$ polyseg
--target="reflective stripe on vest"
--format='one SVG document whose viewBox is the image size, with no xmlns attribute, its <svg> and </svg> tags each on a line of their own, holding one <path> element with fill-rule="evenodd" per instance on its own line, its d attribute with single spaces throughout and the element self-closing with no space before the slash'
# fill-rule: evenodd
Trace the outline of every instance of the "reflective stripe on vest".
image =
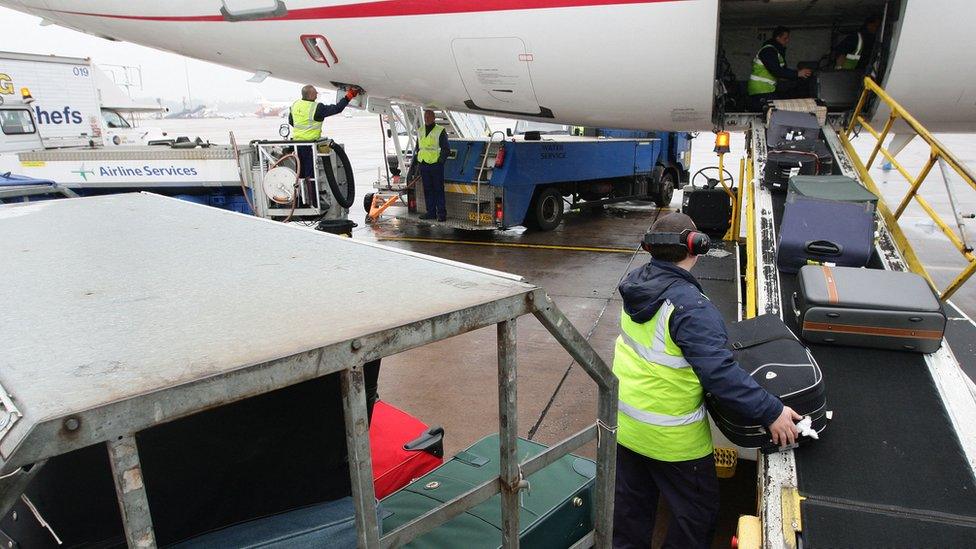
<svg viewBox="0 0 976 549">
<path fill-rule="evenodd" d="M 703 399 L 703 390 L 697 376 L 670 335 L 669 326 L 674 307 L 670 300 L 665 302 L 651 320 L 642 324 L 634 322 L 624 311 L 621 315 L 621 334 L 616 343 L 613 370 L 619 381 L 618 424 L 618 443 L 640 454 L 663 461 L 681 461 L 700 458 L 712 451 L 711 435 Z"/>
<path fill-rule="evenodd" d="M 443 131 L 443 127 L 435 125 L 429 133 L 424 136 L 425 126 L 421 126 L 418 131 L 419 143 L 419 151 L 417 157 L 420 162 L 427 164 L 434 164 L 439 161 L 441 152 L 439 142 L 440 136 Z"/>
<path fill-rule="evenodd" d="M 863 37 L 859 31 L 857 35 L 858 40 L 856 48 L 854 52 L 845 55 L 845 59 L 840 69 L 848 70 L 852 70 L 856 69 L 860 61 L 863 47 Z"/>
<path fill-rule="evenodd" d="M 754 95 L 772 93 L 776 91 L 777 87 L 776 77 L 767 69 L 760 59 L 760 55 L 765 48 L 776 48 L 770 44 L 766 44 L 759 49 L 753 61 L 753 66 L 749 81 L 747 85 L 747 90 L 749 95 Z M 777 49 L 777 56 L 780 67 L 785 67 L 786 63 L 784 58 Z"/>
<path fill-rule="evenodd" d="M 321 121 L 315 121 L 314 116 L 317 105 L 315 102 L 304 100 L 296 100 L 292 106 L 290 112 L 294 129 L 291 139 L 298 141 L 312 141 L 320 138 L 323 124 Z"/>
</svg>

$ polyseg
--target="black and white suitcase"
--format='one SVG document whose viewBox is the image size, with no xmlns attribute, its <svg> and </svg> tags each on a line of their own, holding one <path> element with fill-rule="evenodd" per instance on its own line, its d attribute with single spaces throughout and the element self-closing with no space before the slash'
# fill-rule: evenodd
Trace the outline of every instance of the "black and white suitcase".
<svg viewBox="0 0 976 549">
<path fill-rule="evenodd" d="M 793 305 L 803 339 L 811 343 L 878 348 L 930 353 L 941 348 L 947 318 L 925 279 L 913 273 L 868 269 L 819 266 L 806 266 L 800 269 L 797 281 L 798 290 L 793 295 Z"/>
<path fill-rule="evenodd" d="M 809 416 L 812 421 L 812 428 L 819 433 L 824 430 L 828 421 L 826 411 L 826 393 L 821 370 L 812 355 L 781 320 L 773 315 L 764 315 L 729 325 L 729 346 L 739 366 L 746 370 L 756 382 L 802 416 Z M 773 444 L 766 428 L 755 419 L 741 416 L 710 394 L 706 394 L 706 403 L 713 419 L 720 430 L 734 444 L 747 448 L 759 448 L 765 453 L 776 451 L 778 447 Z M 800 437 L 799 442 L 806 442 L 809 437 Z"/>
<path fill-rule="evenodd" d="M 785 189 L 790 178 L 795 175 L 818 175 L 830 173 L 832 166 L 832 157 L 828 147 L 821 137 L 820 123 L 815 115 L 810 113 L 787 111 L 774 111 L 770 113 L 766 138 L 767 156 L 764 177 L 765 186 L 774 190 Z"/>
</svg>

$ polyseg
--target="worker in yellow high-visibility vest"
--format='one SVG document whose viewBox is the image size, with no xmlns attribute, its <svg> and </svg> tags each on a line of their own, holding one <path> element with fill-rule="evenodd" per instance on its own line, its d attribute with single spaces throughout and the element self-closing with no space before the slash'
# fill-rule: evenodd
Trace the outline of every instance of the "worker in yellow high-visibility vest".
<svg viewBox="0 0 976 549">
<path fill-rule="evenodd" d="M 429 220 L 446 221 L 446 196 L 444 186 L 444 168 L 450 152 L 448 139 L 446 130 L 435 123 L 435 113 L 427 108 L 424 112 L 424 126 L 418 129 L 418 141 L 413 160 L 419 164 L 419 170 L 423 184 L 426 212 L 419 218 Z"/>
<path fill-rule="evenodd" d="M 651 547 L 659 496 L 664 496 L 672 515 L 663 547 L 676 548 L 711 548 L 719 507 L 719 491 L 710 428 L 703 397 L 706 391 L 742 416 L 767 426 L 774 442 L 781 445 L 793 444 L 798 434 L 794 422 L 801 417 L 762 387 L 735 361 L 727 347 L 728 336 L 722 315 L 703 293 L 702 286 L 691 273 L 699 255 L 708 252 L 708 237 L 696 231 L 695 223 L 686 214 L 674 213 L 658 219 L 642 240 L 642 247 L 651 254 L 650 262 L 626 275 L 617 288 L 623 300 L 620 335 L 616 341 L 612 370 L 619 380 L 617 459 L 613 537 L 614 549 Z"/>
<path fill-rule="evenodd" d="M 864 70 L 870 60 L 871 55 L 875 41 L 875 37 L 881 23 L 881 18 L 875 14 L 866 19 L 863 25 L 857 32 L 847 35 L 837 46 L 834 51 L 835 69 L 842 70 Z"/>
<path fill-rule="evenodd" d="M 785 27 L 775 27 L 772 38 L 763 43 L 753 60 L 752 69 L 747 86 L 752 111 L 761 111 L 766 101 L 776 99 L 787 99 L 782 81 L 795 81 L 799 79 L 805 79 L 811 76 L 812 70 L 808 68 L 796 70 L 788 68 L 786 60 L 786 47 L 790 41 L 790 29 Z"/>
<path fill-rule="evenodd" d="M 357 96 L 359 92 L 358 88 L 353 87 L 348 90 L 344 98 L 340 99 L 336 104 L 328 105 L 316 102 L 318 94 L 316 88 L 311 84 L 301 87 L 301 98 L 292 104 L 288 118 L 288 123 L 292 127 L 291 140 L 296 141 L 317 141 L 321 136 L 324 118 L 341 113 L 351 100 Z M 312 146 L 296 146 L 300 164 L 300 177 L 308 180 L 314 176 L 314 158 Z"/>
</svg>

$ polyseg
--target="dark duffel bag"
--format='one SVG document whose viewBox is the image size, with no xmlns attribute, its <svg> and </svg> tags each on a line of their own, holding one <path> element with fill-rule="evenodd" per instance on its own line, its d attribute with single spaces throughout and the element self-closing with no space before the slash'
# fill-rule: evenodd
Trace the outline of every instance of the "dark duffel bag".
<svg viewBox="0 0 976 549">
<path fill-rule="evenodd" d="M 938 301 L 925 280 L 913 273 L 869 269 L 817 266 L 806 266 L 801 268 L 797 279 L 798 289 L 793 298 L 793 305 L 803 339 L 811 343 L 878 348 L 930 353 L 940 349 L 946 324 L 946 317 Z"/>
<path fill-rule="evenodd" d="M 761 386 L 802 416 L 809 416 L 812 421 L 812 428 L 819 433 L 825 429 L 827 423 L 826 406 L 826 394 L 821 370 L 812 355 L 799 341 L 790 329 L 775 315 L 763 315 L 758 317 L 729 325 L 729 346 L 738 364 Z M 713 420 L 724 435 L 736 445 L 747 448 L 758 448 L 765 453 L 777 451 L 779 447 L 773 444 L 768 430 L 756 419 L 742 416 L 710 394 L 706 394 L 706 403 Z M 798 444 L 810 439 L 802 436 L 798 440 Z"/>
<path fill-rule="evenodd" d="M 830 263 L 842 266 L 861 267 L 868 265 L 873 249 L 875 221 L 873 205 L 814 199 L 792 196 L 787 198 L 781 225 L 777 253 L 777 265 L 782 272 L 795 273 L 804 265 Z"/>
<path fill-rule="evenodd" d="M 593 492 L 596 466 L 593 461 L 568 454 L 528 477 L 532 490 L 520 492 L 520 541 L 522 546 L 543 549 L 572 547 L 593 529 Z M 499 435 L 490 435 L 460 453 L 443 465 L 382 500 L 382 531 L 387 534 L 444 503 L 452 500 L 499 475 Z M 438 528 L 420 536 L 403 547 L 414 549 L 455 547 L 495 549 L 501 546 L 501 525 L 500 496 L 496 496 L 451 519 Z M 541 444 L 518 438 L 517 456 L 521 462 L 544 451 L 546 447 Z"/>
</svg>

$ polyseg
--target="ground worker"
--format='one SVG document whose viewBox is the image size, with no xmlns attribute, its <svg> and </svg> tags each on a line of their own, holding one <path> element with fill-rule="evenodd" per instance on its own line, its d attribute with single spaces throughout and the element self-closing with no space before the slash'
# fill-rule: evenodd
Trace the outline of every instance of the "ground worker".
<svg viewBox="0 0 976 549">
<path fill-rule="evenodd" d="M 323 122 L 325 118 L 342 112 L 349 102 L 358 95 L 359 89 L 354 87 L 350 88 L 342 99 L 333 105 L 327 105 L 315 102 L 318 94 L 316 88 L 311 84 L 301 87 L 301 99 L 294 102 L 290 109 L 288 123 L 293 129 L 291 135 L 292 141 L 317 141 L 321 136 Z M 314 161 L 313 146 L 296 146 L 300 167 L 299 177 L 305 179 L 306 186 L 314 175 Z"/>
<path fill-rule="evenodd" d="M 869 16 L 857 32 L 847 35 L 837 46 L 834 52 L 835 68 L 841 70 L 858 70 L 863 71 L 870 59 L 875 41 L 875 37 L 881 23 L 881 18 L 877 16 Z"/>
<path fill-rule="evenodd" d="M 787 98 L 787 91 L 780 80 L 792 81 L 809 78 L 813 71 L 808 68 L 796 70 L 787 67 L 786 58 L 786 47 L 790 40 L 790 29 L 783 27 L 776 27 L 773 32 L 772 38 L 763 43 L 753 60 L 752 71 L 747 85 L 747 89 L 753 111 L 762 111 L 764 101 Z"/>
<path fill-rule="evenodd" d="M 709 423 L 702 397 L 706 391 L 745 417 L 754 418 L 767 427 L 775 444 L 793 444 L 798 436 L 794 421 L 802 418 L 757 384 L 736 362 L 727 347 L 727 331 L 720 312 L 706 297 L 691 270 L 700 254 L 707 252 L 709 242 L 686 214 L 674 213 L 659 219 L 645 235 L 641 246 L 651 254 L 650 263 L 627 274 L 618 287 L 623 300 L 620 335 L 616 341 L 612 372 L 619 378 L 618 437 L 613 544 L 614 548 L 650 548 L 659 496 L 663 496 L 671 512 L 664 548 L 711 548 L 719 506 L 719 490 Z"/>
<path fill-rule="evenodd" d="M 418 142 L 414 158 L 419 164 L 420 175 L 422 179 L 426 208 L 426 213 L 419 218 L 426 220 L 436 219 L 441 222 L 446 221 L 446 199 L 444 185 L 444 166 L 450 152 L 447 135 L 444 128 L 435 124 L 435 113 L 431 110 L 424 110 L 424 126 L 418 130 Z"/>
</svg>

